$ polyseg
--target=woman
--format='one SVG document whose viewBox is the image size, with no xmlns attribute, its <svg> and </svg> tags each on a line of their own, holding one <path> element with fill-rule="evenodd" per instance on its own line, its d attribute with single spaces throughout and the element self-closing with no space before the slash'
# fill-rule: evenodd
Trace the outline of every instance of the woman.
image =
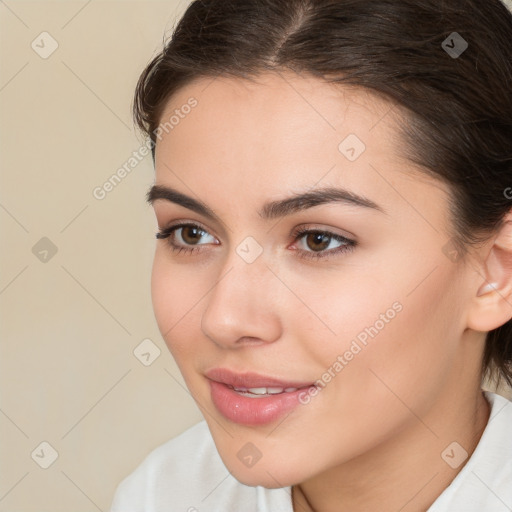
<svg viewBox="0 0 512 512">
<path fill-rule="evenodd" d="M 152 142 L 157 180 L 148 194 L 159 226 L 152 278 L 153 303 L 158 326 L 205 420 L 155 450 L 118 487 L 112 508 L 114 512 L 213 511 L 420 512 L 498 512 L 512 509 L 512 404 L 504 397 L 480 388 L 485 375 L 512 381 L 512 16 L 499 0 L 403 0 L 206 0 L 192 2 L 163 51 L 149 64 L 138 82 L 134 117 Z"/>
</svg>

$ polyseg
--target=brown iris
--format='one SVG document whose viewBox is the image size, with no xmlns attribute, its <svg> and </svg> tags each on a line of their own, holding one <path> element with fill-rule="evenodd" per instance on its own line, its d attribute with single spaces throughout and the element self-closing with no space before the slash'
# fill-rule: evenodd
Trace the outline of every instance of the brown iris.
<svg viewBox="0 0 512 512">
<path fill-rule="evenodd" d="M 192 226 L 185 226 L 181 228 L 182 230 L 181 235 L 183 240 L 188 244 L 194 245 L 199 241 L 204 233 L 204 231 L 196 227 Z"/>
<path fill-rule="evenodd" d="M 316 252 L 317 251 L 321 251 L 327 248 L 329 245 L 331 238 L 330 236 L 322 233 L 311 233 L 306 236 L 306 242 L 308 247 Z"/>
</svg>

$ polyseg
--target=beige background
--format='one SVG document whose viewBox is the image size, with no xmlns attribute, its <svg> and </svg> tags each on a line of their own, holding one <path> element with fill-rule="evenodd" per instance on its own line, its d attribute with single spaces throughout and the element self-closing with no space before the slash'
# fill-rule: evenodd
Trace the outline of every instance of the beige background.
<svg viewBox="0 0 512 512">
<path fill-rule="evenodd" d="M 0 282 L 0 512 L 90 512 L 108 510 L 116 484 L 152 449 L 202 419 L 158 332 L 151 305 L 150 278 L 155 226 L 151 209 L 144 203 L 144 193 L 153 181 L 152 157 L 147 156 L 101 201 L 92 196 L 94 188 L 99 187 L 140 148 L 142 141 L 132 126 L 130 107 L 137 76 L 190 1 L 0 1 L 0 227 L 2 235 Z M 146 339 L 139 352 L 146 354 L 138 359 L 133 351 Z M 53 54 L 45 57 L 52 44 L 59 44 Z M 52 454 L 59 456 L 46 470 L 42 466 L 52 463 Z"/>
</svg>

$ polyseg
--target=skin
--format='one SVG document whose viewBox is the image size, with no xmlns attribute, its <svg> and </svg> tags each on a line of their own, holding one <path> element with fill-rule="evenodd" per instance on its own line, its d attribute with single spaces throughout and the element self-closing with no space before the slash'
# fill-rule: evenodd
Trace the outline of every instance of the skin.
<svg viewBox="0 0 512 512">
<path fill-rule="evenodd" d="M 259 74 L 257 84 L 234 78 L 200 79 L 180 89 L 168 102 L 161 119 L 166 119 L 193 95 L 199 104 L 156 143 L 156 184 L 171 187 L 204 203 L 219 217 L 220 223 L 162 198 L 152 203 L 160 229 L 178 221 L 194 222 L 207 232 L 197 240 L 175 231 L 175 244 L 198 249 L 195 253 L 173 252 L 167 239 L 157 241 L 152 278 L 152 298 L 157 323 L 194 399 L 204 414 L 220 455 L 229 471 L 242 483 L 273 488 L 293 485 L 294 510 L 332 512 L 379 510 L 409 512 L 426 510 L 462 468 L 466 458 L 457 451 L 461 463 L 453 470 L 440 455 L 455 440 L 471 456 L 489 418 L 489 407 L 481 391 L 480 369 L 485 332 L 507 321 L 512 314 L 505 302 L 510 295 L 510 232 L 483 245 L 466 261 L 453 262 L 442 250 L 451 237 L 447 185 L 424 174 L 401 156 L 402 144 L 396 128 L 401 113 L 384 100 L 360 89 L 329 85 L 317 79 L 287 72 Z M 372 325 L 397 302 L 403 307 L 308 404 L 297 407 L 286 418 L 268 425 L 249 427 L 230 422 L 213 407 L 205 371 L 217 367 L 256 372 L 286 380 L 314 381 L 320 378 L 361 331 Z M 265 220 L 257 212 L 264 203 L 323 186 L 343 187 L 376 202 L 385 212 L 343 203 L 323 204 L 279 219 Z M 300 258 L 298 249 L 315 255 L 315 241 L 290 236 L 295 227 L 330 231 L 358 241 L 353 250 L 317 260 Z M 363 141 L 367 149 L 351 163 L 337 147 L 351 133 Z M 235 250 L 250 235 L 263 248 L 260 256 L 248 265 Z M 263 454 L 254 467 L 245 467 L 236 454 L 249 441 Z M 494 291 L 478 296 L 479 289 L 491 280 L 500 282 L 501 299 Z M 332 239 L 325 252 L 343 244 Z"/>
</svg>

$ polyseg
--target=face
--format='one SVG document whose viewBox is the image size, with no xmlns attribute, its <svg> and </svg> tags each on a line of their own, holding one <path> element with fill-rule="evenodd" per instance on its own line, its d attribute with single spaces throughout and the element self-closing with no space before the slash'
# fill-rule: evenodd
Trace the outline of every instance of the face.
<svg viewBox="0 0 512 512">
<path fill-rule="evenodd" d="M 396 128 L 397 112 L 387 102 L 359 89 L 338 87 L 293 73 L 259 75 L 257 84 L 234 78 L 200 79 L 174 94 L 161 117 L 162 124 L 178 111 L 183 113 L 170 129 L 162 130 L 156 148 L 156 186 L 152 199 L 162 238 L 157 241 L 152 278 L 153 305 L 159 328 L 193 396 L 204 415 L 224 463 L 236 478 L 247 484 L 279 487 L 294 484 L 369 452 L 418 421 L 404 402 L 421 418 L 461 371 L 461 335 L 464 329 L 464 271 L 442 251 L 449 240 L 448 189 L 440 182 L 427 177 L 400 156 L 402 147 Z"/>
</svg>

